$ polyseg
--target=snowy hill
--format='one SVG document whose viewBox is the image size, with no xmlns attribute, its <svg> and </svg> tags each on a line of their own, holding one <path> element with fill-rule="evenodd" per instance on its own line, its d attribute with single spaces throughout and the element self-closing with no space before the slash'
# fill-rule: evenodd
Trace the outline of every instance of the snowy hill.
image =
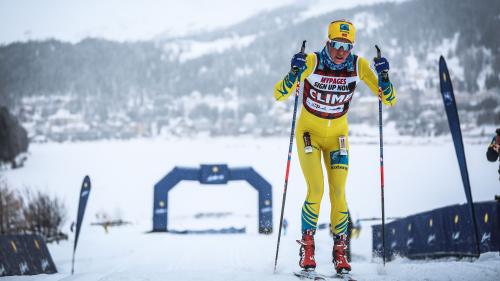
<svg viewBox="0 0 500 281">
<path fill-rule="evenodd" d="M 325 1 L 285 7 L 263 12 L 242 22 L 229 27 L 182 37 L 160 37 L 153 41 L 119 42 L 89 38 L 74 44 L 52 40 L 9 44 L 0 48 L 0 103 L 9 105 L 30 129 L 31 135 L 58 141 L 114 138 L 149 137 L 159 135 L 188 135 L 195 131 L 203 131 L 213 135 L 236 135 L 252 133 L 258 135 L 285 135 L 289 118 L 276 118 L 290 111 L 289 105 L 274 103 L 272 96 L 272 87 L 288 70 L 289 59 L 298 49 L 301 40 L 308 39 L 307 51 L 319 50 L 324 45 L 327 24 L 334 18 L 350 18 L 358 28 L 358 41 L 354 52 L 369 59 L 375 54 L 373 44 L 378 43 L 391 63 L 391 76 L 399 92 L 399 105 L 388 112 L 387 119 L 394 121 L 399 134 L 412 135 L 439 135 L 448 133 L 438 89 L 437 62 L 440 55 L 444 55 L 448 61 L 456 92 L 463 128 L 466 135 L 477 126 L 500 124 L 500 84 L 499 41 L 498 36 L 493 36 L 500 26 L 500 3 L 494 0 L 468 1 L 437 0 L 415 0 L 394 3 L 390 2 L 344 9 L 328 9 Z M 351 106 L 350 119 L 352 123 L 372 124 L 375 120 L 376 101 L 362 85 Z M 79 120 L 49 120 L 61 107 L 80 118 Z M 90 130 L 77 129 L 83 122 Z"/>
</svg>

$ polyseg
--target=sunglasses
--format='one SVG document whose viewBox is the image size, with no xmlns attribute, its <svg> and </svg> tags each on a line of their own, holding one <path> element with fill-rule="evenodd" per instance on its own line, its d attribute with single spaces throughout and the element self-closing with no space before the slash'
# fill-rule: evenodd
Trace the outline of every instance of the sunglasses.
<svg viewBox="0 0 500 281">
<path fill-rule="evenodd" d="M 354 44 L 350 43 L 337 41 L 333 40 L 330 40 L 329 43 L 330 47 L 334 48 L 334 49 L 338 50 L 341 48 L 345 49 L 343 50 L 346 51 L 350 51 L 354 46 Z"/>
</svg>

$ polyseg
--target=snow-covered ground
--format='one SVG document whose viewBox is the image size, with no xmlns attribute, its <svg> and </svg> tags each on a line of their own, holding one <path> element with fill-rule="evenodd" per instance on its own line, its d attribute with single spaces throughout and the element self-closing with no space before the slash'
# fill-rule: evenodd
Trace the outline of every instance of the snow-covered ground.
<svg viewBox="0 0 500 281">
<path fill-rule="evenodd" d="M 285 216 L 289 222 L 288 234 L 282 238 L 277 274 L 272 274 L 288 144 L 288 138 L 212 138 L 201 137 L 190 139 L 151 139 L 145 140 L 34 144 L 30 146 L 30 156 L 24 168 L 1 172 L 9 183 L 19 189 L 26 187 L 46 190 L 64 199 L 69 215 L 65 230 L 76 215 L 78 194 L 83 176 L 89 174 L 93 184 L 76 256 L 76 275 L 70 276 L 72 241 L 48 246 L 60 273 L 53 275 L 41 275 L 30 277 L 6 277 L 5 280 L 296 280 L 290 273 L 297 268 L 300 219 L 300 208 L 305 196 L 304 180 L 294 151 L 288 189 Z M 388 134 L 385 148 L 386 216 L 404 216 L 447 205 L 466 202 L 452 142 L 420 139 L 412 141 L 400 140 Z M 160 233 L 146 234 L 152 227 L 153 185 L 175 166 L 195 167 L 212 163 L 226 163 L 231 167 L 251 166 L 273 185 L 273 204 L 275 232 L 270 236 L 257 234 L 257 193 L 242 181 L 218 186 L 202 186 L 193 182 L 181 182 L 170 194 L 169 227 L 177 229 L 220 228 L 229 226 L 246 227 L 247 234 L 221 235 L 180 235 Z M 425 261 L 412 261 L 401 259 L 388 263 L 385 268 L 371 258 L 371 229 L 364 223 L 360 238 L 353 241 L 353 270 L 358 280 L 498 280 L 500 273 L 500 258 L 498 253 L 485 254 L 476 262 L 451 260 Z M 350 168 L 347 186 L 347 200 L 354 219 L 380 216 L 379 153 L 377 140 L 359 142 L 352 136 L 350 152 Z M 466 141 L 466 152 L 474 201 L 492 200 L 500 191 L 497 170 L 499 165 L 487 161 L 485 155 L 487 144 L 490 139 L 487 137 L 473 143 Z M 331 255 L 332 240 L 326 230 L 317 233 L 317 250 L 318 272 L 332 274 Z M 100 211 L 131 221 L 134 225 L 111 229 L 107 235 L 101 227 L 89 226 Z M 230 213 L 222 219 L 194 219 L 195 215 L 202 212 Z M 326 224 L 329 214 L 328 193 L 325 193 L 319 221 Z"/>
</svg>

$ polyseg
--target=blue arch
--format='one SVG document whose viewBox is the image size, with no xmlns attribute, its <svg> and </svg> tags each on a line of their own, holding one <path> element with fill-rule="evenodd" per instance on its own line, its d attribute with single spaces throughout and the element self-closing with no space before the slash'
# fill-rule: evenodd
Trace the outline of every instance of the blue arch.
<svg viewBox="0 0 500 281">
<path fill-rule="evenodd" d="M 176 167 L 157 183 L 154 188 L 153 225 L 153 232 L 168 232 L 168 197 L 169 191 L 181 181 L 187 180 L 192 181 L 198 181 L 202 184 L 227 184 L 228 181 L 243 180 L 247 181 L 258 193 L 258 215 L 259 225 L 258 227 L 259 233 L 272 234 L 272 185 L 267 181 L 251 167 L 231 168 L 224 164 L 214 164 L 212 165 L 200 165 L 200 168 L 186 168 Z"/>
</svg>

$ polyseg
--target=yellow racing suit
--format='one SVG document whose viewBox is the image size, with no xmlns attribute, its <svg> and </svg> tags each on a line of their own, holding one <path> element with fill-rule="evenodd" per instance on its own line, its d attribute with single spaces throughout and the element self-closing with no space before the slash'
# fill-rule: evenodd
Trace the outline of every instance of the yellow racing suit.
<svg viewBox="0 0 500 281">
<path fill-rule="evenodd" d="M 324 190 L 324 181 L 321 157 L 326 167 L 331 205 L 331 229 L 334 234 L 346 234 L 349 220 L 348 211 L 345 195 L 345 185 L 348 173 L 349 161 L 349 149 L 347 112 L 357 84 L 361 79 L 377 97 L 379 93 L 379 85 L 377 76 L 371 69 L 367 60 L 352 54 L 353 58 L 350 67 L 338 70 L 331 70 L 322 60 L 320 53 L 308 53 L 306 59 L 306 67 L 300 76 L 301 85 L 303 85 L 302 94 L 302 108 L 298 119 L 296 131 L 296 143 L 299 160 L 307 186 L 307 194 L 302 209 L 302 231 L 316 229 L 320 209 L 320 205 Z M 290 74 L 275 85 L 274 96 L 278 101 L 284 101 L 295 91 L 296 83 L 292 79 L 298 80 Z M 396 92 L 390 82 L 385 85 L 384 89 L 380 88 L 383 104 L 393 106 L 396 102 Z"/>
</svg>

